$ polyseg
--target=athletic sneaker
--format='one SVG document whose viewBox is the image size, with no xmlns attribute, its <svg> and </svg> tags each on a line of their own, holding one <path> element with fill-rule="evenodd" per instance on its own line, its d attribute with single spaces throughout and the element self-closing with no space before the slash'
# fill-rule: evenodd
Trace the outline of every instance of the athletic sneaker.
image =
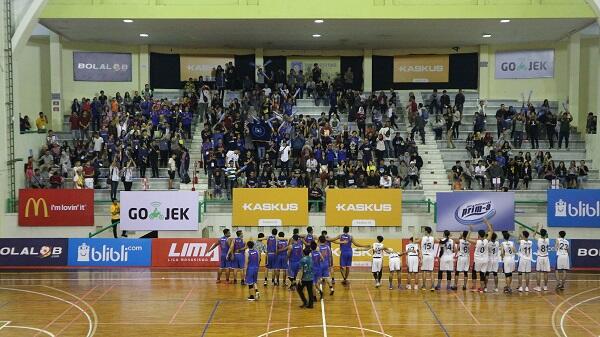
<svg viewBox="0 0 600 337">
<path fill-rule="evenodd" d="M 449 285 L 447 285 L 446 288 L 446 290 L 453 290 L 453 286 Z"/>
<path fill-rule="evenodd" d="M 435 288 L 433 287 L 429 290 L 433 292 L 435 291 Z"/>
<path fill-rule="evenodd" d="M 246 285 L 245 281 L 243 280 L 242 279 L 240 283 L 242 286 Z"/>
<path fill-rule="evenodd" d="M 406 286 L 406 289 L 411 290 L 411 288 L 412 288 L 410 284 Z"/>
<path fill-rule="evenodd" d="M 468 290 L 467 289 L 466 285 L 463 285 L 462 290 L 464 291 Z"/>
<path fill-rule="evenodd" d="M 487 292 L 487 287 L 485 287 L 484 290 L 484 292 Z"/>
<path fill-rule="evenodd" d="M 433 292 L 434 288 L 436 290 L 440 290 L 440 286 L 438 285 L 436 286 L 434 286 L 436 287 L 431 289 Z"/>
<path fill-rule="evenodd" d="M 216 282 L 217 284 L 221 283 L 221 280 L 217 279 Z"/>
<path fill-rule="evenodd" d="M 546 286 L 544 286 L 543 289 L 543 291 L 548 291 L 548 287 Z"/>
<path fill-rule="evenodd" d="M 495 287 L 494 292 L 499 292 L 499 290 L 500 289 L 496 288 Z"/>
<path fill-rule="evenodd" d="M 478 288 L 479 293 L 483 293 L 488 291 L 481 288 Z"/>
<path fill-rule="evenodd" d="M 330 287 L 330 296 L 333 296 L 334 294 L 334 288 L 332 287 Z"/>
<path fill-rule="evenodd" d="M 263 286 L 265 286 L 265 288 L 268 284 L 267 280 L 266 279 L 263 283 Z"/>
<path fill-rule="evenodd" d="M 322 300 L 323 298 L 323 291 L 320 289 L 318 289 L 319 295 L 320 295 L 320 299 L 318 300 Z"/>
<path fill-rule="evenodd" d="M 259 299 L 260 298 L 260 294 L 257 290 L 255 295 L 256 299 Z"/>
<path fill-rule="evenodd" d="M 237 279 L 234 279 L 233 282 L 233 284 L 237 284 Z"/>
<path fill-rule="evenodd" d="M 541 290 L 541 287 L 537 286 L 532 289 L 538 292 L 541 292 L 542 288 Z"/>
<path fill-rule="evenodd" d="M 529 292 L 529 289 L 526 285 L 525 290 L 525 292 Z"/>
<path fill-rule="evenodd" d="M 519 292 L 523 292 L 523 288 L 521 285 L 518 289 Z"/>
<path fill-rule="evenodd" d="M 332 284 L 335 284 L 335 280 L 336 279 L 332 278 Z"/>
<path fill-rule="evenodd" d="M 392 284 L 389 285 L 389 290 L 393 290 L 394 289 Z"/>
<path fill-rule="evenodd" d="M 380 287 L 380 282 L 376 282 L 376 283 L 375 287 L 378 288 Z"/>
<path fill-rule="evenodd" d="M 254 296 L 252 295 L 251 295 L 247 298 L 249 302 L 250 301 L 255 301 L 256 300 Z"/>
</svg>

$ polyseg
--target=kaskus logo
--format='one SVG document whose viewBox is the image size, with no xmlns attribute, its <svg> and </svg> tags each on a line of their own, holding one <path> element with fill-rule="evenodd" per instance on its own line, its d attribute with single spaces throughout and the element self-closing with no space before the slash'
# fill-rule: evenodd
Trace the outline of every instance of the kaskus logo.
<svg viewBox="0 0 600 337">
<path fill-rule="evenodd" d="M 243 203 L 241 208 L 245 211 L 298 211 L 300 206 L 296 203 Z"/>
<path fill-rule="evenodd" d="M 349 204 L 337 203 L 336 206 L 336 211 L 343 212 L 392 212 L 392 204 L 385 204 L 365 203 Z"/>
<path fill-rule="evenodd" d="M 480 202 L 468 202 L 464 203 L 457 208 L 455 212 L 455 219 L 460 223 L 464 225 L 479 224 L 485 219 L 490 219 L 494 214 L 495 216 L 496 210 L 491 200 Z"/>
</svg>

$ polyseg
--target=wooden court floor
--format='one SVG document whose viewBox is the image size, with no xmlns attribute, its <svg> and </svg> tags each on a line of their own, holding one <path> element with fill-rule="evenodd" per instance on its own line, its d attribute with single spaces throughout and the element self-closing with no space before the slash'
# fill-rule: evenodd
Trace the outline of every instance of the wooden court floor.
<svg viewBox="0 0 600 337">
<path fill-rule="evenodd" d="M 368 272 L 353 272 L 351 286 L 345 287 L 338 283 L 334 297 L 327 296 L 311 310 L 298 308 L 300 303 L 296 293 L 284 289 L 260 286 L 261 298 L 256 302 L 246 302 L 247 288 L 231 284 L 214 284 L 215 273 L 198 271 L 156 271 L 148 269 L 94 271 L 0 272 L 0 337 L 11 336 L 85 336 L 252 336 L 429 336 L 600 336 L 600 274 L 571 274 L 567 289 L 560 293 L 515 293 L 508 296 L 502 293 L 483 294 L 459 291 L 428 291 L 388 290 L 386 276 L 382 288 L 375 289 Z"/>
</svg>

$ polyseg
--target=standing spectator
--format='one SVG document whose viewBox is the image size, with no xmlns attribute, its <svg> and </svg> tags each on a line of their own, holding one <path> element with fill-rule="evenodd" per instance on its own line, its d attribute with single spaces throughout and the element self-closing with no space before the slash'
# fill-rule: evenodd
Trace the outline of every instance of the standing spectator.
<svg viewBox="0 0 600 337">
<path fill-rule="evenodd" d="M 547 138 L 549 142 L 550 149 L 554 149 L 554 140 L 556 136 L 556 132 L 557 120 L 556 116 L 549 110 L 545 113 L 545 117 L 546 123 L 545 121 L 546 132 Z"/>
<path fill-rule="evenodd" d="M 48 124 L 48 119 L 46 115 L 42 112 L 39 112 L 38 117 L 35 122 L 38 133 L 46 133 L 46 129 Z"/>
<path fill-rule="evenodd" d="M 157 145 L 152 145 L 149 152 L 148 159 L 149 162 L 151 167 L 151 177 L 154 178 L 159 178 L 159 149 Z"/>
<path fill-rule="evenodd" d="M 514 147 L 518 149 L 520 149 L 522 145 L 523 137 L 523 133 L 525 125 L 522 114 L 518 114 L 514 121 Z"/>
<path fill-rule="evenodd" d="M 124 186 L 125 191 L 131 191 L 133 183 L 133 175 L 134 169 L 136 165 L 132 157 L 127 163 L 122 173 Z"/>
<path fill-rule="evenodd" d="M 429 100 L 429 108 L 431 112 L 432 113 L 437 114 L 441 112 L 441 109 L 437 89 L 433 89 L 433 91 L 430 95 Z"/>
<path fill-rule="evenodd" d="M 289 175 L 289 163 L 291 151 L 291 147 L 290 146 L 289 141 L 284 141 L 279 150 L 280 155 L 281 169 L 283 171 L 285 170 L 286 175 Z"/>
<path fill-rule="evenodd" d="M 168 183 L 168 188 L 169 190 L 173 189 L 173 183 L 177 169 L 176 162 L 176 155 L 172 154 L 168 161 L 167 165 L 168 171 L 169 180 Z"/>
<path fill-rule="evenodd" d="M 462 89 L 459 89 L 458 92 L 455 97 L 455 109 L 456 109 L 462 113 L 460 114 L 462 114 L 465 101 L 465 96 L 462 91 Z"/>
<path fill-rule="evenodd" d="M 79 123 L 81 135 L 81 139 L 84 140 L 89 140 L 89 136 L 88 131 L 89 133 L 91 119 L 88 111 L 84 111 L 81 118 L 80 117 Z"/>
<path fill-rule="evenodd" d="M 70 118 L 69 116 L 69 121 L 70 129 L 72 137 L 73 140 L 76 141 L 80 139 L 80 119 L 79 115 L 75 112 L 72 112 Z"/>
<path fill-rule="evenodd" d="M 111 222 L 113 226 L 112 229 L 114 238 L 117 238 L 117 225 L 119 224 L 120 220 L 120 206 L 119 202 L 115 199 L 112 199 L 111 209 Z M 127 237 L 126 231 L 122 230 L 122 237 Z"/>
<path fill-rule="evenodd" d="M 421 140 L 421 142 L 424 146 L 425 142 L 425 126 L 426 122 L 424 118 L 423 117 L 422 113 L 418 113 L 415 118 L 414 126 L 411 131 L 411 138 L 414 139 L 414 135 L 417 131 L 418 132 Z M 440 115 L 436 115 L 436 117 L 438 116 Z"/>
<path fill-rule="evenodd" d="M 309 190 L 309 195 L 310 205 L 314 204 L 317 212 L 321 212 L 322 211 L 323 201 L 323 192 L 319 186 L 318 183 L 315 182 Z"/>
<path fill-rule="evenodd" d="M 218 98 L 221 100 L 225 99 L 224 98 L 225 84 L 225 74 L 223 68 L 219 64 L 215 72 L 215 83 L 218 93 Z"/>
<path fill-rule="evenodd" d="M 597 126 L 597 118 L 598 117 L 594 116 L 593 112 L 589 112 L 586 121 L 586 133 L 589 134 L 596 134 Z"/>
<path fill-rule="evenodd" d="M 451 107 L 451 101 L 449 95 L 448 95 L 446 90 L 443 90 L 442 94 L 440 98 L 440 104 L 442 109 L 447 109 Z"/>
<path fill-rule="evenodd" d="M 465 165 L 462 176 L 464 183 L 465 181 L 465 186 L 467 190 L 472 190 L 472 182 L 475 172 L 474 168 L 469 160 L 467 160 L 466 162 L 465 160 Z"/>
<path fill-rule="evenodd" d="M 499 164 L 497 160 L 493 160 L 488 170 L 490 178 L 490 185 L 497 190 L 498 190 L 503 186 L 504 182 L 504 173 L 503 169 Z"/>
<path fill-rule="evenodd" d="M 117 160 L 115 159 L 109 168 L 109 176 L 108 180 L 110 183 L 110 196 L 112 200 L 116 200 L 117 198 L 117 192 L 119 181 L 121 176 L 120 173 L 120 169 Z"/>
<path fill-rule="evenodd" d="M 533 111 L 531 111 L 527 123 L 528 123 L 529 139 L 531 144 L 531 148 L 534 149 L 538 149 L 539 147 L 539 121 L 538 121 L 536 113 Z"/>
<path fill-rule="evenodd" d="M 354 75 L 351 67 L 348 67 L 345 73 L 344 74 L 344 88 L 347 90 L 349 90 L 353 88 L 354 79 Z"/>
<path fill-rule="evenodd" d="M 498 139 L 502 138 L 502 133 L 504 125 L 505 115 L 506 117 L 507 112 L 506 108 L 504 104 L 500 104 L 500 109 L 498 109 L 495 116 L 497 124 L 497 131 Z"/>
<path fill-rule="evenodd" d="M 312 80 L 316 83 L 320 81 L 321 81 L 322 72 L 320 67 L 319 67 L 318 63 L 314 63 L 312 70 Z"/>
<path fill-rule="evenodd" d="M 94 132 L 92 142 L 93 140 L 93 147 L 94 155 L 97 157 L 99 157 L 101 152 L 102 152 L 104 144 L 104 139 L 99 136 L 98 132 Z"/>
<path fill-rule="evenodd" d="M 560 119 L 559 137 L 558 144 L 558 149 L 561 149 L 563 138 L 565 141 L 565 149 L 569 150 L 568 149 L 569 144 L 570 128 L 570 123 L 572 122 L 573 118 L 570 113 L 569 111 L 565 111 L 562 115 Z"/>
<path fill-rule="evenodd" d="M 479 182 L 481 189 L 485 189 L 485 177 L 487 168 L 484 164 L 484 162 L 480 160 L 475 168 L 475 177 L 478 182 Z"/>
</svg>

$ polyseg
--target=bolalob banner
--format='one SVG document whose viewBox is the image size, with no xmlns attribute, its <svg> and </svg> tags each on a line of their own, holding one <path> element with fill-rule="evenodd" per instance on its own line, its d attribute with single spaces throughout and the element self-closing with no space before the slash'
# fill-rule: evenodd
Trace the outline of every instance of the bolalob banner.
<svg viewBox="0 0 600 337">
<path fill-rule="evenodd" d="M 573 189 L 549 189 L 547 192 L 547 222 L 549 227 L 577 227 L 600 228 L 600 190 L 596 189 L 587 189 L 583 190 Z"/>
<path fill-rule="evenodd" d="M 198 193 L 193 191 L 122 191 L 120 194 L 120 225 L 123 230 L 178 230 L 176 231 L 187 230 L 194 231 L 198 230 Z"/>
<path fill-rule="evenodd" d="M 220 264 L 220 255 L 218 246 L 210 252 L 209 250 L 213 244 L 218 242 L 218 239 L 190 238 L 191 239 L 167 238 L 162 238 L 158 239 L 153 239 L 152 248 L 152 266 L 157 267 L 213 267 L 218 268 Z"/>
<path fill-rule="evenodd" d="M 80 81 L 107 82 L 132 82 L 132 55 L 128 53 L 94 52 L 89 52 L 73 51 L 73 81 Z"/>
<path fill-rule="evenodd" d="M 331 189 L 327 191 L 326 214 L 326 226 L 402 226 L 402 193 L 401 189 Z"/>
<path fill-rule="evenodd" d="M 19 196 L 18 222 L 19 226 L 94 226 L 94 189 L 20 189 Z"/>
<path fill-rule="evenodd" d="M 445 83 L 449 81 L 449 55 L 403 55 L 394 57 L 394 66 L 393 79 L 394 83 Z"/>
<path fill-rule="evenodd" d="M 68 240 L 51 238 L 46 239 L 40 238 L 16 238 L 14 239 L 0 239 L 0 266 L 66 266 L 68 253 Z"/>
<path fill-rule="evenodd" d="M 235 226 L 308 226 L 308 189 L 304 188 L 286 188 L 285 190 L 268 188 L 235 188 L 233 191 L 233 198 L 232 221 Z"/>
<path fill-rule="evenodd" d="M 571 246 L 571 260 L 573 268 L 580 268 L 584 269 L 589 268 L 600 268 L 600 240 L 584 239 L 574 239 L 570 240 Z"/>
<path fill-rule="evenodd" d="M 90 239 L 68 239 L 68 266 L 101 266 L 105 267 L 130 266 L 151 266 L 151 254 L 152 240 L 148 239 L 107 239 L 94 238 Z"/>
<path fill-rule="evenodd" d="M 500 231 L 505 230 L 510 231 L 514 230 L 514 192 L 456 192 L 438 192 L 436 197 L 437 203 L 437 231 L 459 231 L 468 230 L 472 224 L 473 230 L 487 229 L 483 221 L 484 218 L 492 223 L 495 231 Z"/>
<path fill-rule="evenodd" d="M 187 81 L 190 77 L 197 81 L 200 75 L 206 81 L 214 81 L 214 71 L 219 65 L 225 70 L 225 63 L 234 62 L 234 56 L 230 55 L 208 55 L 204 56 L 190 55 L 180 55 L 180 81 Z"/>
<path fill-rule="evenodd" d="M 495 79 L 518 79 L 541 78 L 550 78 L 554 77 L 554 49 L 547 50 L 508 51 L 495 52 Z"/>
</svg>

